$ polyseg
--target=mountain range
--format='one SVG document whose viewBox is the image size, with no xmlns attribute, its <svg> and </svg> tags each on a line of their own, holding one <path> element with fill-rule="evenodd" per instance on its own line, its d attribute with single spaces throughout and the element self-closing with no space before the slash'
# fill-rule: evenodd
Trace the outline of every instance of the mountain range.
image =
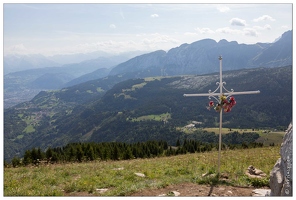
<svg viewBox="0 0 296 200">
<path fill-rule="evenodd" d="M 4 107 L 6 108 L 31 99 L 39 92 L 43 90 L 53 90 L 71 86 L 87 81 L 114 75 L 124 75 L 129 78 L 137 78 L 162 75 L 166 76 L 177 75 L 202 74 L 217 72 L 218 68 L 214 65 L 218 55 L 223 54 L 224 60 L 224 70 L 228 70 L 243 69 L 261 67 L 275 67 L 292 65 L 292 31 L 287 31 L 278 39 L 273 43 L 260 43 L 249 45 L 243 44 L 239 44 L 235 41 L 229 42 L 225 40 L 216 41 L 211 39 L 206 39 L 195 42 L 191 44 L 184 44 L 178 47 L 172 49 L 167 52 L 160 50 L 153 52 L 140 55 L 140 52 L 130 52 L 123 54 L 111 56 L 103 52 L 96 52 L 88 54 L 45 57 L 40 55 L 34 56 L 35 64 L 40 68 L 6 74 L 4 77 Z M 28 60 L 28 56 L 14 60 L 10 57 L 4 57 L 4 72 L 14 67 L 13 62 L 17 66 L 26 66 L 27 61 L 22 64 L 22 60 Z M 51 64 L 60 62 L 63 57 L 73 61 L 85 58 L 92 58 L 96 55 L 106 56 L 84 61 L 78 63 L 66 64 L 59 67 L 45 67 Z M 46 59 L 51 62 L 45 62 Z M 138 55 L 135 57 L 131 56 Z"/>
<path fill-rule="evenodd" d="M 218 55 L 222 54 L 225 59 L 223 59 L 223 70 L 229 70 L 244 69 L 262 67 L 275 67 L 291 65 L 292 63 L 292 31 L 288 31 L 283 34 L 280 39 L 273 43 L 260 43 L 249 45 L 243 44 L 239 44 L 235 41 L 229 42 L 225 40 L 216 41 L 211 39 L 206 39 L 195 42 L 191 44 L 184 44 L 179 47 L 174 48 L 166 52 L 162 50 L 143 55 L 138 56 L 118 65 L 111 70 L 110 75 L 114 75 L 126 73 L 137 73 L 137 77 L 145 77 L 145 73 L 151 73 L 148 75 L 178 75 L 201 74 L 216 72 L 219 70 L 215 65 L 216 60 Z"/>
<path fill-rule="evenodd" d="M 4 57 L 4 72 L 19 69 L 29 69 L 20 71 L 8 73 L 4 75 L 4 107 L 7 108 L 16 105 L 16 104 L 30 100 L 42 90 L 54 90 L 73 85 L 89 80 L 93 80 L 99 78 L 107 76 L 111 67 L 115 66 L 120 63 L 125 61 L 136 55 L 140 54 L 142 52 L 129 52 L 116 55 L 101 54 L 109 57 L 98 57 L 94 59 L 82 61 L 78 63 L 74 63 L 61 65 L 51 60 L 53 58 L 40 55 L 12 55 Z M 60 55 L 57 60 L 64 58 L 72 58 L 80 55 Z M 92 57 L 98 53 L 94 53 L 94 55 L 90 54 L 82 54 L 85 56 L 72 60 L 80 60 L 85 57 Z M 56 67 L 53 67 L 51 63 L 55 63 Z M 21 61 L 26 60 L 25 63 Z"/>
<path fill-rule="evenodd" d="M 204 74 L 218 71 L 214 64 L 218 54 L 222 54 L 226 58 L 232 59 L 224 59 L 224 70 L 242 69 L 247 68 L 284 66 L 292 64 L 292 31 L 287 31 L 278 39 L 273 43 L 259 43 L 251 45 L 239 44 L 234 41 L 230 42 L 223 40 L 217 42 L 211 39 L 200 40 L 191 44 L 184 44 L 179 47 L 173 48 L 167 52 L 160 50 L 154 52 L 138 55 L 142 52 L 129 52 L 119 55 L 111 56 L 103 52 L 97 52 L 86 54 L 65 55 L 46 57 L 39 55 L 30 55 L 34 58 L 31 62 L 32 67 L 38 69 L 33 69 L 6 74 L 4 77 L 4 107 L 7 108 L 17 104 L 31 99 L 42 90 L 53 90 L 71 86 L 90 80 L 94 80 L 109 75 L 125 74 L 128 78 L 138 78 L 142 77 L 163 75 Z M 13 70 L 16 65 L 18 68 L 25 67 L 29 62 L 29 56 L 18 57 L 18 58 L 6 56 L 4 59 L 4 71 Z M 57 61 L 61 63 L 63 57 L 68 62 L 81 60 L 83 58 L 94 58 L 97 54 L 102 56 L 95 59 L 87 60 L 77 63 L 67 64 L 57 67 L 45 67 L 51 65 L 56 65 Z M 131 58 L 137 54 L 138 56 Z"/>
<path fill-rule="evenodd" d="M 6 74 L 4 78 L 4 97 L 5 103 L 24 95 L 23 102 L 4 110 L 4 159 L 10 159 L 15 156 L 23 154 L 25 150 L 34 147 L 48 148 L 50 146 L 62 146 L 70 142 L 97 141 L 115 141 L 132 142 L 161 139 L 171 142 L 185 135 L 177 129 L 192 121 L 199 121 L 205 126 L 211 127 L 217 125 L 217 116 L 206 109 L 207 99 L 184 98 L 183 93 L 207 92 L 214 87 L 218 79 L 219 62 L 218 56 L 223 55 L 224 79 L 227 83 L 227 88 L 233 88 L 238 91 L 243 90 L 260 90 L 261 94 L 253 97 L 237 97 L 238 108 L 225 117 L 225 126 L 234 127 L 272 127 L 285 126 L 291 121 L 292 95 L 292 31 L 287 31 L 275 43 L 259 43 L 252 45 L 240 44 L 223 40 L 218 42 L 208 39 L 182 45 L 166 52 L 161 50 L 137 56 L 117 64 L 113 67 L 108 67 L 102 58 L 62 66 L 29 70 Z M 89 71 L 84 70 L 89 66 Z M 32 97 L 28 100 L 29 93 Z"/>
</svg>

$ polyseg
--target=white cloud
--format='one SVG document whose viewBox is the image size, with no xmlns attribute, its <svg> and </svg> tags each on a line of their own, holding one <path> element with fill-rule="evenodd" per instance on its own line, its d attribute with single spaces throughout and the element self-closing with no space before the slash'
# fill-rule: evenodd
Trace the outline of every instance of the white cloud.
<svg viewBox="0 0 296 200">
<path fill-rule="evenodd" d="M 255 22 L 265 21 L 270 20 L 270 21 L 274 21 L 276 20 L 272 18 L 272 17 L 268 15 L 264 15 L 260 17 L 253 20 Z"/>
<path fill-rule="evenodd" d="M 76 53 L 80 52 L 85 53 L 100 50 L 112 53 L 117 53 L 121 52 L 141 50 L 144 51 L 152 51 L 162 49 L 169 49 L 180 44 L 180 41 L 168 35 L 164 35 L 157 33 L 152 34 L 132 35 L 127 35 L 121 36 L 119 35 L 112 39 L 107 40 L 96 38 L 97 42 L 88 42 L 77 44 L 79 45 L 65 47 L 64 52 Z"/>
<path fill-rule="evenodd" d="M 115 29 L 116 27 L 116 25 L 112 24 L 111 24 L 108 26 L 112 29 Z"/>
<path fill-rule="evenodd" d="M 237 26 L 246 26 L 246 21 L 242 19 L 238 18 L 232 18 L 229 22 L 232 24 L 230 25 Z"/>
<path fill-rule="evenodd" d="M 281 26 L 281 28 L 286 29 L 290 28 L 286 25 L 282 25 L 284 26 Z"/>
<path fill-rule="evenodd" d="M 220 28 L 215 31 L 219 33 L 232 34 L 242 34 L 242 31 L 236 29 L 232 29 L 228 27 L 223 27 L 225 28 Z"/>
<path fill-rule="evenodd" d="M 243 31 L 244 31 L 244 35 L 256 37 L 258 36 L 258 33 L 255 29 L 251 28 L 244 28 Z"/>
<path fill-rule="evenodd" d="M 271 26 L 268 24 L 267 23 L 264 27 L 265 30 L 271 30 Z"/>
<path fill-rule="evenodd" d="M 196 36 L 199 35 L 195 32 L 185 32 L 184 35 L 189 36 Z"/>
<path fill-rule="evenodd" d="M 257 37 L 259 33 L 257 32 L 255 28 L 244 28 L 243 30 L 233 29 L 232 29 L 228 27 L 224 27 L 224 28 L 217 29 L 216 32 L 218 33 L 222 33 L 236 35 L 243 35 Z"/>
<path fill-rule="evenodd" d="M 154 43 L 178 43 L 179 41 L 167 35 L 162 35 L 158 33 L 154 33 L 156 34 L 151 34 L 152 38 L 153 37 L 150 41 L 152 41 Z"/>
<path fill-rule="evenodd" d="M 5 56 L 7 54 L 28 54 L 33 52 L 29 52 L 29 50 L 23 45 L 25 44 L 17 44 L 15 45 L 10 46 L 6 48 L 5 48 L 4 52 Z"/>
<path fill-rule="evenodd" d="M 154 18 L 156 18 L 160 16 L 157 14 L 152 14 L 151 17 Z"/>
<path fill-rule="evenodd" d="M 263 26 L 253 26 L 254 29 L 259 30 L 271 30 L 271 26 L 268 24 L 267 24 Z"/>
<path fill-rule="evenodd" d="M 211 34 L 216 32 L 214 31 L 209 28 L 196 28 L 195 30 L 202 34 Z"/>
<path fill-rule="evenodd" d="M 225 13 L 231 10 L 230 9 L 230 8 L 226 6 L 222 5 L 219 5 L 216 7 L 218 11 Z"/>
</svg>

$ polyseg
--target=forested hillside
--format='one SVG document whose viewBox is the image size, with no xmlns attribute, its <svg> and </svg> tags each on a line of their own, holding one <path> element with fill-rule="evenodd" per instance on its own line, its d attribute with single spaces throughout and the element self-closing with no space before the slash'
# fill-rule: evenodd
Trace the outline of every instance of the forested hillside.
<svg viewBox="0 0 296 200">
<path fill-rule="evenodd" d="M 214 150 L 218 150 L 218 136 L 213 133 L 203 132 L 198 132 L 194 135 L 204 137 L 202 138 L 189 139 L 185 138 L 177 140 L 174 146 L 169 146 L 167 142 L 160 140 L 132 143 L 131 144 L 120 142 L 108 142 L 96 143 L 92 142 L 80 143 L 71 143 L 61 147 L 52 148 L 50 147 L 43 151 L 39 148 L 34 148 L 25 151 L 24 155 L 21 156 L 22 160 L 17 156 L 13 158 L 11 163 L 13 167 L 26 166 L 31 164 L 38 165 L 41 163 L 55 163 L 78 162 L 84 162 L 98 160 L 104 161 L 111 160 L 115 161 L 120 160 L 126 160 L 142 158 L 150 158 L 176 155 L 196 152 L 200 153 Z M 248 132 L 241 134 L 237 132 L 233 132 L 223 136 L 224 142 L 222 145 L 222 150 L 229 149 L 242 149 L 263 147 L 263 143 L 254 142 L 260 135 L 257 133 Z"/>
<path fill-rule="evenodd" d="M 4 114 L 5 119 L 4 130 L 4 151 L 6 159 L 23 154 L 25 150 L 37 147 L 44 148 L 62 146 L 72 142 L 123 142 L 132 143 L 153 140 L 163 140 L 173 145 L 178 138 L 183 138 L 187 135 L 178 129 L 194 121 L 200 122 L 200 127 L 218 127 L 219 117 L 217 112 L 207 109 L 209 99 L 205 97 L 182 97 L 186 93 L 198 93 L 216 89 L 219 78 L 218 74 L 208 74 L 210 75 L 196 76 L 156 77 L 141 79 L 130 79 L 116 84 L 116 78 L 99 79 L 58 91 L 40 93 L 31 101 L 6 110 Z M 224 72 L 223 80 L 227 83 L 224 87 L 238 91 L 260 90 L 260 94 L 235 96 L 237 103 L 231 112 L 223 114 L 223 127 L 238 128 L 259 128 L 270 127 L 275 128 L 288 126 L 292 118 L 292 66 L 273 68 L 261 68 Z M 110 90 L 107 89 L 114 84 Z"/>
</svg>

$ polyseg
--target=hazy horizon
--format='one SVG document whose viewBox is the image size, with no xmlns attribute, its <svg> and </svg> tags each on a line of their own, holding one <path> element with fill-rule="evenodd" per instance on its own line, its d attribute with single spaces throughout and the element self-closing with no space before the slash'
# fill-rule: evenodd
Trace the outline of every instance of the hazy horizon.
<svg viewBox="0 0 296 200">
<path fill-rule="evenodd" d="M 124 4 L 82 4 L 60 4 L 54 3 L 50 4 L 38 3 L 28 4 L 4 3 L 3 8 L 3 21 L 4 55 L 13 54 L 39 54 L 47 56 L 65 54 L 88 53 L 98 51 L 102 51 L 113 54 L 134 51 L 143 51 L 168 50 L 186 43 L 190 43 L 204 39 L 212 39 L 218 42 L 223 39 L 230 41 L 236 41 L 240 44 L 272 43 L 285 32 L 292 29 L 292 4 L 287 3 L 279 4 L 183 4 L 138 4 L 134 3 Z"/>
</svg>

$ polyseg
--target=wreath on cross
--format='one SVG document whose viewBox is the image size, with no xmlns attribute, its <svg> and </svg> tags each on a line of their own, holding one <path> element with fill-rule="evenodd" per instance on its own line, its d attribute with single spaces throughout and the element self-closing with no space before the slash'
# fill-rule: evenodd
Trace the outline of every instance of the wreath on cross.
<svg viewBox="0 0 296 200">
<path fill-rule="evenodd" d="M 219 99 L 220 99 L 220 102 L 215 105 L 214 106 L 214 102 L 212 101 L 209 102 L 209 106 L 208 108 L 209 110 L 214 107 L 214 109 L 216 112 L 220 112 L 222 108 L 223 110 L 223 111 L 227 113 L 231 111 L 232 107 L 236 105 L 236 102 L 234 97 L 232 95 L 229 99 L 229 101 L 225 95 L 221 95 Z"/>
</svg>

